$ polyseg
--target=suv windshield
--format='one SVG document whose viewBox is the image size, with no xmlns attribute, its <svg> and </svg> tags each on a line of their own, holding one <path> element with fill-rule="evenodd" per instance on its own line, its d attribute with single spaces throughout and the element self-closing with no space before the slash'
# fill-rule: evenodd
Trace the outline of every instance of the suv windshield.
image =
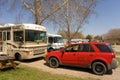
<svg viewBox="0 0 120 80">
<path fill-rule="evenodd" d="M 102 52 L 113 52 L 112 47 L 109 45 L 100 44 L 96 44 L 96 47 Z"/>
</svg>

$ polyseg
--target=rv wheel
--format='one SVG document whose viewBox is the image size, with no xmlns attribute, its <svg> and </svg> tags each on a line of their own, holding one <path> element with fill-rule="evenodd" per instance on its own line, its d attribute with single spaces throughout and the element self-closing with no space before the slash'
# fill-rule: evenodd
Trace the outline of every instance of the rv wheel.
<svg viewBox="0 0 120 80">
<path fill-rule="evenodd" d="M 15 54 L 15 59 L 19 61 L 23 60 L 21 59 L 21 55 L 18 53 Z"/>
</svg>

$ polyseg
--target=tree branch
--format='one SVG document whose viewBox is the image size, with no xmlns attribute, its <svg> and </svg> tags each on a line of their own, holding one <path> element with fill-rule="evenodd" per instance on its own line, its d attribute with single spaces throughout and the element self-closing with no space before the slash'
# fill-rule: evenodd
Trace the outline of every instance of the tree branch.
<svg viewBox="0 0 120 80">
<path fill-rule="evenodd" d="M 84 13 L 84 16 L 82 20 L 80 20 L 80 24 L 77 28 L 75 32 L 72 37 L 73 38 L 82 26 L 83 23 L 90 13 L 90 9 L 93 5 L 95 3 L 91 3 L 89 7 L 88 7 Z"/>
<path fill-rule="evenodd" d="M 29 9 L 35 16 L 35 11 L 33 10 L 31 5 L 27 4 L 24 0 L 21 0 L 21 1 L 26 8 Z"/>
<path fill-rule="evenodd" d="M 41 20 L 41 23 L 52 15 L 64 6 L 67 2 L 66 0 L 64 3 L 56 8 L 51 12 L 44 17 L 45 18 Z"/>
</svg>

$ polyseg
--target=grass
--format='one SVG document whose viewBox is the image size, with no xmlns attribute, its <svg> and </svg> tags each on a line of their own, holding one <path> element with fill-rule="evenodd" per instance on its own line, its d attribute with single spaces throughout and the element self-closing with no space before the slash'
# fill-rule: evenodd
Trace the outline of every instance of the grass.
<svg viewBox="0 0 120 80">
<path fill-rule="evenodd" d="M 120 58 L 116 58 L 118 62 L 118 66 L 120 67 Z"/>
<path fill-rule="evenodd" d="M 115 51 L 116 55 L 120 55 L 120 52 L 116 52 Z"/>
<path fill-rule="evenodd" d="M 116 58 L 118 62 L 118 66 L 120 67 L 120 57 L 118 57 Z M 120 56 L 120 52 L 116 52 L 116 57 L 117 55 Z"/>
<path fill-rule="evenodd" d="M 18 66 L 20 67 L 14 70 L 14 69 L 1 70 L 0 73 L 0 80 L 98 80 L 100 79 L 86 78 L 86 79 L 71 77 L 65 76 L 63 75 L 51 74 L 47 72 L 44 72 L 40 70 L 34 68 L 23 66 Z"/>
<path fill-rule="evenodd" d="M 118 67 L 120 67 L 120 57 L 115 58 L 117 59 L 118 63 Z M 116 52 L 115 51 L 116 55 L 120 55 L 120 52 Z"/>
</svg>

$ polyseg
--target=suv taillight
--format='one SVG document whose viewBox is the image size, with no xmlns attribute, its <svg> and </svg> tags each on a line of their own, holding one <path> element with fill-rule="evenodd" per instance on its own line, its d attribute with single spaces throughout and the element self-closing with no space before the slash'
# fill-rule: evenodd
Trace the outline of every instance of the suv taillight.
<svg viewBox="0 0 120 80">
<path fill-rule="evenodd" d="M 112 58 L 115 58 L 116 57 L 115 53 L 112 53 Z"/>
</svg>

